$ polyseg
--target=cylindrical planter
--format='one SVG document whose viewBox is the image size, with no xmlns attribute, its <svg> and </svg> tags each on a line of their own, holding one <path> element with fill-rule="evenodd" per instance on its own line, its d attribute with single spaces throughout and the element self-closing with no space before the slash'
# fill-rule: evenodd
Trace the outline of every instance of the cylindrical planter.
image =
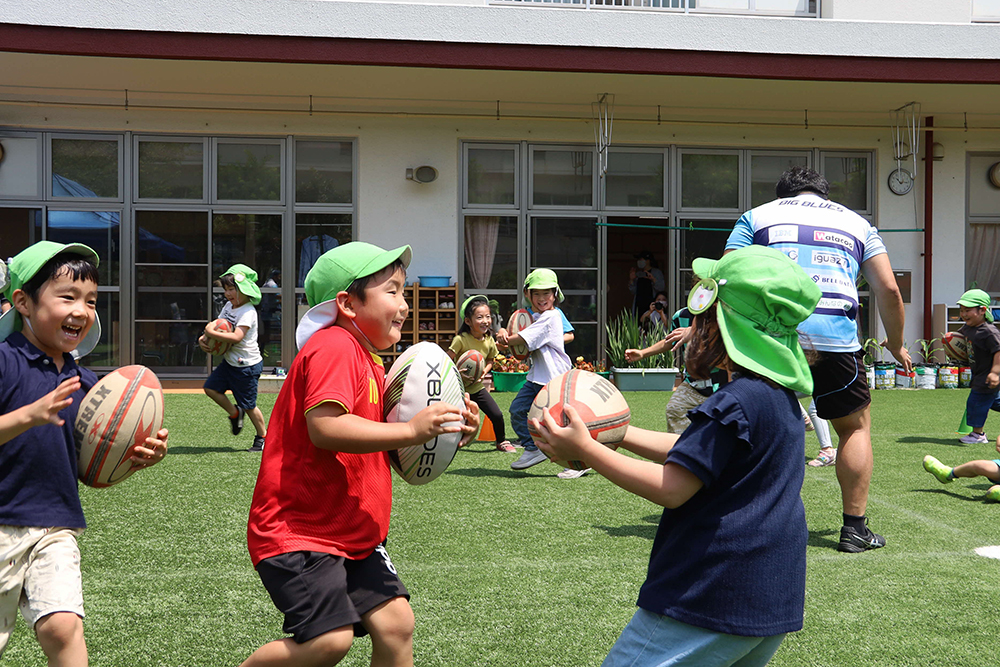
<svg viewBox="0 0 1000 667">
<path fill-rule="evenodd" d="M 958 367 L 954 365 L 946 365 L 948 364 L 938 367 L 938 388 L 958 388 Z"/>
<path fill-rule="evenodd" d="M 508 372 L 492 371 L 492 377 L 494 390 L 498 392 L 518 392 L 526 380 L 527 372 Z"/>
<path fill-rule="evenodd" d="M 876 385 L 875 384 L 875 370 L 874 366 L 865 366 L 866 375 L 866 379 L 867 383 L 869 389 L 874 389 Z"/>
<path fill-rule="evenodd" d="M 915 377 L 914 382 L 915 389 L 935 389 L 937 382 L 937 367 L 930 365 L 919 365 L 914 368 Z"/>
<path fill-rule="evenodd" d="M 969 388 L 971 385 L 971 367 L 965 366 L 959 366 L 959 388 Z"/>
<path fill-rule="evenodd" d="M 912 370 L 908 372 L 901 366 L 897 366 L 895 369 L 895 384 L 896 388 L 913 388 L 915 383 L 915 371 Z"/>
<path fill-rule="evenodd" d="M 891 363 L 882 362 L 875 364 L 875 389 L 891 389 L 894 385 L 895 364 Z"/>
</svg>

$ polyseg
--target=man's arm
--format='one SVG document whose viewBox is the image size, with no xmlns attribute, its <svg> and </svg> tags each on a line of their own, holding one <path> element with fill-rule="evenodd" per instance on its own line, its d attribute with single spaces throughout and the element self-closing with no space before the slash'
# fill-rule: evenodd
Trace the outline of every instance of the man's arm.
<svg viewBox="0 0 1000 667">
<path fill-rule="evenodd" d="M 861 265 L 862 273 L 870 285 L 872 292 L 876 298 L 880 318 L 886 330 L 887 340 L 884 346 L 903 367 L 908 372 L 913 368 L 909 353 L 904 346 L 903 332 L 905 321 L 904 305 L 896 282 L 888 255 L 881 253 L 870 258 Z"/>
</svg>

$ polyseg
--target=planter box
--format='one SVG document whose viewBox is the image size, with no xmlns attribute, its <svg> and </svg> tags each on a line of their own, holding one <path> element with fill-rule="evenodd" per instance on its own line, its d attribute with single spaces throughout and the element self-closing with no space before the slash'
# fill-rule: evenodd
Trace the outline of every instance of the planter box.
<svg viewBox="0 0 1000 667">
<path fill-rule="evenodd" d="M 492 371 L 492 380 L 495 392 L 518 392 L 526 380 L 527 372 L 504 372 Z"/>
<path fill-rule="evenodd" d="M 656 368 L 648 369 L 612 368 L 613 382 L 620 391 L 672 391 L 676 377 L 679 372 L 678 368 Z"/>
</svg>

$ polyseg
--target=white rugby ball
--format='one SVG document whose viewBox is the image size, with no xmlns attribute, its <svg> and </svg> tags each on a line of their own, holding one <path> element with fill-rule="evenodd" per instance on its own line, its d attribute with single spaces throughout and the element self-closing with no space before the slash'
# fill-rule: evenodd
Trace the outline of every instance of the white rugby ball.
<svg viewBox="0 0 1000 667">
<path fill-rule="evenodd" d="M 519 309 L 512 314 L 509 320 L 507 330 L 509 334 L 513 335 L 526 328 L 534 321 L 529 311 L 525 309 Z M 509 345 L 510 354 L 515 358 L 519 360 L 524 360 L 528 358 L 530 354 L 529 348 L 523 343 Z"/>
<path fill-rule="evenodd" d="M 458 407 L 464 406 L 464 385 L 455 364 L 444 350 L 435 343 L 424 341 L 413 345 L 395 360 L 386 378 L 384 394 L 384 413 L 386 422 L 407 422 L 423 409 L 437 402 L 442 402 Z M 453 459 L 463 436 L 461 432 L 443 434 L 423 444 L 388 451 L 391 467 L 408 483 L 418 485 L 432 481 L 444 472 Z"/>
<path fill-rule="evenodd" d="M 75 437 L 78 460 L 78 474 L 80 481 L 89 486 L 100 488 L 111 486 L 124 480 L 136 470 L 130 458 L 136 445 L 143 445 L 147 437 L 154 436 L 161 429 L 163 422 L 164 401 L 160 382 L 155 374 L 144 366 L 132 365 L 115 370 L 97 382 L 86 395 L 79 408 L 75 424 Z"/>
<path fill-rule="evenodd" d="M 485 359 L 479 351 L 471 348 L 459 356 L 455 363 L 461 376 L 469 387 L 480 380 L 485 369 Z"/>
</svg>

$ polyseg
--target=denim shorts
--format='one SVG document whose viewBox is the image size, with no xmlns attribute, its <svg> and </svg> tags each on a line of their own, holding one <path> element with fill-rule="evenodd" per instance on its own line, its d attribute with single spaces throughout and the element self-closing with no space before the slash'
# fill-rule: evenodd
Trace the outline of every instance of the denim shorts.
<svg viewBox="0 0 1000 667">
<path fill-rule="evenodd" d="M 967 409 L 966 423 L 973 428 L 980 428 L 984 426 L 986 422 L 988 414 L 990 410 L 1000 411 L 1000 398 L 998 398 L 998 391 L 989 391 L 985 393 L 981 393 L 974 391 L 970 391 L 967 401 L 966 411 Z"/>
<path fill-rule="evenodd" d="M 232 392 L 236 405 L 243 410 L 253 410 L 256 406 L 258 387 L 258 381 L 263 369 L 262 361 L 254 365 L 245 367 L 235 367 L 224 361 L 218 364 L 204 384 L 204 388 L 224 393 L 228 390 Z"/>
</svg>

